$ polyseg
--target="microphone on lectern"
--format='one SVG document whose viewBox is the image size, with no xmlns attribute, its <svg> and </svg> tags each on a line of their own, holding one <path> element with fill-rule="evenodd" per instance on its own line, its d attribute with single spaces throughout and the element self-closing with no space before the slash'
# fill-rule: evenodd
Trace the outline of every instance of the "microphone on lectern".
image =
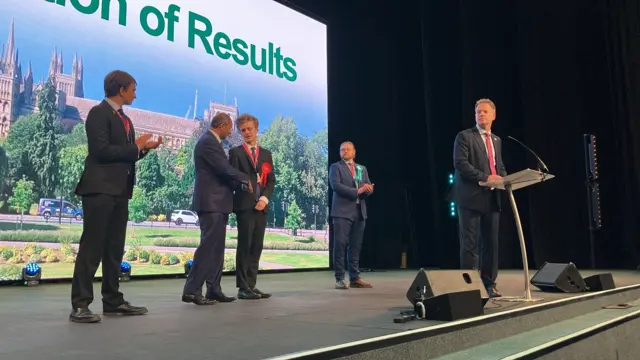
<svg viewBox="0 0 640 360">
<path fill-rule="evenodd" d="M 537 159 L 538 163 L 538 170 L 540 171 L 544 170 L 545 172 L 549 173 L 549 171 L 547 167 L 537 154 L 535 152 L 525 145 L 520 141 L 510 136 L 506 136 L 510 139 L 516 142 L 526 149 L 527 150 Z"/>
</svg>

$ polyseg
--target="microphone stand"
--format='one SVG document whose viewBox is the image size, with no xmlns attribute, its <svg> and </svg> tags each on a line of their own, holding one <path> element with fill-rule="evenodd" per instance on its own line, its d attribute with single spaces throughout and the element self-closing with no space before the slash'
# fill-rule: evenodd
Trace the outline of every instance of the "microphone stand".
<svg viewBox="0 0 640 360">
<path fill-rule="evenodd" d="M 538 155 L 532 150 L 520 141 L 510 136 L 507 136 L 507 138 L 511 139 L 519 144 L 533 155 L 537 160 L 537 170 L 541 173 L 542 177 L 542 181 L 545 181 L 545 177 L 548 172 L 549 174 L 549 170 L 546 165 Z"/>
</svg>

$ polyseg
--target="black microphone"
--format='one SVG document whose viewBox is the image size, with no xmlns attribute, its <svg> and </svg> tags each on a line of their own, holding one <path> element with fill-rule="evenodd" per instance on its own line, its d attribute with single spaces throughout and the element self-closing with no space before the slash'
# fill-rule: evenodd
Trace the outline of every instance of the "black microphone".
<svg viewBox="0 0 640 360">
<path fill-rule="evenodd" d="M 510 136 L 506 136 L 510 139 L 518 143 L 527 150 L 537 159 L 538 163 L 538 168 L 539 172 L 541 167 L 545 172 L 549 173 L 549 171 L 547 167 L 537 154 L 532 150 L 528 147 L 518 140 Z"/>
</svg>

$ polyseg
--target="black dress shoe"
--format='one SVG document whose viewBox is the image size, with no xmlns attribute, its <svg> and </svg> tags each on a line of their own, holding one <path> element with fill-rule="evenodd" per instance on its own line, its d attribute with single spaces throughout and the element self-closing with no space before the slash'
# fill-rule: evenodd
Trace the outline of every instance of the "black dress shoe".
<svg viewBox="0 0 640 360">
<path fill-rule="evenodd" d="M 269 293 L 265 293 L 256 288 L 254 288 L 250 290 L 258 295 L 263 299 L 266 299 L 271 297 L 273 295 Z"/>
<path fill-rule="evenodd" d="M 192 295 L 183 294 L 182 297 L 182 301 L 186 303 L 193 303 L 197 305 L 212 305 L 218 302 L 216 301 L 202 296 Z"/>
<path fill-rule="evenodd" d="M 91 323 L 100 322 L 101 318 L 99 315 L 95 314 L 87 308 L 79 308 L 75 309 L 70 313 L 69 318 L 70 321 L 78 323 Z"/>
<path fill-rule="evenodd" d="M 234 297 L 229 297 L 227 296 L 223 293 L 218 293 L 216 294 L 205 295 L 207 299 L 212 300 L 219 302 L 232 302 L 236 300 L 236 298 Z"/>
<path fill-rule="evenodd" d="M 131 305 L 129 302 L 126 302 L 121 305 L 115 308 L 104 308 L 102 313 L 106 316 L 127 316 L 142 315 L 147 313 L 148 311 L 146 307 L 139 307 Z"/>
<path fill-rule="evenodd" d="M 239 289 L 238 292 L 238 298 L 241 299 L 247 300 L 262 299 L 261 295 L 258 294 L 248 289 Z"/>
</svg>

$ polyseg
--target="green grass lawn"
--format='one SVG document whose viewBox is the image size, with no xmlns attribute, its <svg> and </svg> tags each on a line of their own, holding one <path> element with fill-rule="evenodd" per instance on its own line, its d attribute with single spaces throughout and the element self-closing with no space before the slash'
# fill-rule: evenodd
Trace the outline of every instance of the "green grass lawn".
<svg viewBox="0 0 640 360">
<path fill-rule="evenodd" d="M 19 224 L 7 222 L 0 222 L 0 249 L 9 242 L 17 242 L 26 244 L 33 243 L 63 244 L 74 243 L 79 243 L 83 226 L 75 224 L 22 224 L 22 230 L 19 229 Z M 126 243 L 129 247 L 135 248 L 156 246 L 162 248 L 183 249 L 195 249 L 200 243 L 200 230 L 195 228 L 163 227 L 131 227 L 127 228 Z M 266 232 L 264 242 L 264 249 L 271 250 L 300 251 L 313 251 L 324 252 L 328 251 L 328 245 L 323 238 L 305 237 L 294 237 L 284 234 Z M 237 249 L 237 230 L 228 230 L 226 236 L 226 249 Z"/>
<path fill-rule="evenodd" d="M 57 230 L 59 225 L 39 224 L 32 224 L 24 223 L 21 228 L 20 223 L 8 222 L 0 222 L 0 231 L 16 231 L 21 229 L 25 231 L 38 230 L 44 231 L 49 230 Z M 74 226 L 72 225 L 62 225 L 65 226 Z"/>
<path fill-rule="evenodd" d="M 290 266 L 293 268 L 320 268 L 329 266 L 329 253 L 318 254 L 296 253 L 263 253 L 261 257 L 261 261 Z"/>
<path fill-rule="evenodd" d="M 127 231 L 127 238 L 131 239 L 133 234 L 141 243 L 141 245 L 153 245 L 154 240 L 159 239 L 174 239 L 183 241 L 188 240 L 199 241 L 200 237 L 200 230 L 189 228 L 184 229 L 178 228 L 153 228 L 143 227 L 133 228 L 129 227 Z M 291 236 L 283 235 L 285 234 L 265 233 L 265 241 L 276 242 L 292 242 L 296 240 L 300 240 L 300 238 L 294 240 Z M 237 231 L 228 230 L 226 234 L 226 239 L 233 240 L 237 240 Z"/>
<path fill-rule="evenodd" d="M 133 227 L 129 226 L 127 230 L 127 242 L 128 244 L 134 241 L 134 236 L 137 243 L 143 246 L 152 246 L 156 240 L 175 240 L 181 242 L 188 242 L 199 241 L 200 237 L 200 230 L 195 228 L 170 228 L 158 227 L 154 228 L 146 227 Z M 22 231 L 31 232 L 54 232 L 75 237 L 80 237 L 82 230 L 82 225 L 78 224 L 22 224 Z M 292 237 L 288 235 L 267 232 L 265 235 L 265 242 L 294 242 L 303 244 L 318 243 L 324 243 L 324 239 L 312 239 L 300 237 Z M 19 224 L 7 222 L 0 222 L 0 241 L 2 232 L 9 232 L 13 233 L 20 230 Z M 229 240 L 237 240 L 237 231 L 233 230 L 228 230 L 225 236 Z"/>
<path fill-rule="evenodd" d="M 329 262 L 328 254 L 285 253 L 281 254 L 275 253 L 263 253 L 260 261 L 290 266 L 294 268 L 314 268 L 329 267 Z M 156 265 L 145 263 L 132 262 L 132 275 L 178 274 L 184 273 L 184 264 L 172 265 Z M 44 263 L 39 265 L 42 267 L 42 279 L 59 278 L 72 278 L 74 263 L 60 263 Z M 17 270 L 12 272 L 18 279 L 19 277 L 17 268 L 22 269 L 25 264 L 12 265 L 0 264 L 0 274 L 4 267 L 7 271 L 11 265 Z M 98 268 L 97 275 L 101 274 L 101 267 Z"/>
<path fill-rule="evenodd" d="M 75 253 L 69 242 L 78 242 L 83 226 L 75 224 L 22 224 L 22 230 L 19 224 L 8 222 L 0 222 L 0 279 L 20 278 L 20 271 L 28 261 L 45 261 L 42 265 L 44 278 L 64 278 L 71 277 L 73 272 Z M 315 268 L 328 267 L 329 262 L 327 246 L 323 239 L 304 238 L 300 237 L 293 238 L 284 234 L 265 233 L 265 249 L 280 250 L 288 250 L 292 252 L 263 252 L 261 260 L 265 263 L 264 268 L 278 268 L 269 264 L 276 264 L 296 268 Z M 178 253 L 161 249 L 148 249 L 146 260 L 152 253 L 165 259 L 192 253 L 199 242 L 200 230 L 192 228 L 128 227 L 127 242 L 130 247 L 129 251 L 137 255 L 139 250 L 148 246 L 166 246 L 174 248 Z M 183 274 L 183 265 L 162 265 L 133 261 L 133 274 L 143 275 L 160 274 Z M 227 231 L 227 248 L 232 249 L 236 247 L 237 239 L 237 231 Z M 7 246 L 3 241 L 15 241 L 24 245 L 13 245 Z M 229 258 L 230 262 L 225 261 L 225 269 L 229 266 L 233 266 L 234 260 Z M 50 248 L 41 245 L 59 243 L 56 247 Z M 299 252 L 295 250 L 314 250 L 314 252 Z M 225 257 L 234 255 L 229 252 Z"/>
</svg>

